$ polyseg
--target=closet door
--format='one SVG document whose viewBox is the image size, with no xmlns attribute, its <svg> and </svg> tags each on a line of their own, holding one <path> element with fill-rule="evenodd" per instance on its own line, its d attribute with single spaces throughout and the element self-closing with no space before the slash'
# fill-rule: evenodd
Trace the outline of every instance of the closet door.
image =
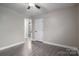
<svg viewBox="0 0 79 59">
<path fill-rule="evenodd" d="M 39 41 L 43 41 L 43 19 L 36 19 L 35 22 L 35 40 Z"/>
</svg>

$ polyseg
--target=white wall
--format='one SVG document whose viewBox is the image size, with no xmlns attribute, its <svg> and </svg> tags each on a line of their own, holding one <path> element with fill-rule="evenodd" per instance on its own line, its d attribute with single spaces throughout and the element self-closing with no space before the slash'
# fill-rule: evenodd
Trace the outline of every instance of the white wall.
<svg viewBox="0 0 79 59">
<path fill-rule="evenodd" d="M 63 45 L 72 46 L 76 47 L 77 46 L 76 42 L 77 44 L 77 26 L 76 22 L 77 24 L 76 15 L 76 8 L 65 8 L 67 9 L 63 9 L 56 11 L 55 11 L 46 15 L 45 14 L 44 21 L 44 30 L 45 36 L 44 37 L 45 39 L 43 40 L 53 43 L 62 44 Z"/>
<path fill-rule="evenodd" d="M 17 12 L 7 8 L 1 7 L 0 8 L 0 49 L 1 47 L 10 46 L 8 45 L 16 44 L 16 43 L 24 41 L 24 18 L 20 16 Z"/>
<path fill-rule="evenodd" d="M 78 44 L 77 39 L 77 20 L 76 16 L 77 18 L 76 10 L 77 12 L 76 7 L 72 7 L 70 8 L 66 8 L 54 11 L 51 12 L 42 16 L 42 17 L 44 20 L 44 41 L 51 43 L 59 44 L 68 46 L 77 47 L 77 42 Z M 41 17 L 37 17 L 36 19 L 40 18 Z"/>
</svg>

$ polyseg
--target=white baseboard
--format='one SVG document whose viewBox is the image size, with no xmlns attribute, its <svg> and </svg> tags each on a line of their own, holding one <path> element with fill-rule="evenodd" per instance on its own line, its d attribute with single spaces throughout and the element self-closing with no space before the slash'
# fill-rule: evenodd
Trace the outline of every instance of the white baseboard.
<svg viewBox="0 0 79 59">
<path fill-rule="evenodd" d="M 63 48 L 68 48 L 73 50 L 77 50 L 78 51 L 78 48 L 72 46 L 62 45 L 63 44 L 51 43 L 46 41 L 41 41 L 42 42 L 46 44 L 49 44 L 49 45 L 55 45 L 55 46 L 63 47 Z M 40 40 L 36 40 L 36 41 L 40 41 Z M 34 40 L 35 41 L 35 40 Z"/>
<path fill-rule="evenodd" d="M 43 42 L 43 40 L 32 39 L 32 41 L 38 41 Z"/>
<path fill-rule="evenodd" d="M 45 41 L 42 42 L 44 43 L 57 46 L 65 48 L 69 48 L 73 50 L 78 50 L 78 48 L 70 46 L 60 44 L 47 42 Z"/>
<path fill-rule="evenodd" d="M 79 57 L 79 49 L 76 47 L 64 45 L 59 44 L 55 43 L 45 42 L 47 41 L 41 41 L 46 44 L 53 45 L 66 48 L 70 48 L 69 49 L 77 51 Z"/>
<path fill-rule="evenodd" d="M 0 48 L 0 52 L 1 51 L 14 47 L 19 45 L 24 44 L 24 40 L 23 42 L 19 42 L 8 46 L 3 46 L 5 47 Z"/>
</svg>

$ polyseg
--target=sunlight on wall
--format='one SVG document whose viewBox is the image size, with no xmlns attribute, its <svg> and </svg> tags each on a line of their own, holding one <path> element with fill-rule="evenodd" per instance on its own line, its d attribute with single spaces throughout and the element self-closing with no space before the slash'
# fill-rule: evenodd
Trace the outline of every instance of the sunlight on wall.
<svg viewBox="0 0 79 59">
<path fill-rule="evenodd" d="M 26 19 L 25 17 L 24 22 L 24 38 L 28 38 L 28 27 L 29 19 Z"/>
</svg>

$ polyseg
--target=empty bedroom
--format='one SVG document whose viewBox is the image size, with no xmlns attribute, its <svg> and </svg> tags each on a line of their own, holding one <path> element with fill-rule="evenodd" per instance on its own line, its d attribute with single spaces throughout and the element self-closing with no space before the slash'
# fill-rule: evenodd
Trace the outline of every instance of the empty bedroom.
<svg viewBox="0 0 79 59">
<path fill-rule="evenodd" d="M 0 56 L 78 56 L 79 54 L 79 4 L 77 3 L 0 3 Z"/>
</svg>

